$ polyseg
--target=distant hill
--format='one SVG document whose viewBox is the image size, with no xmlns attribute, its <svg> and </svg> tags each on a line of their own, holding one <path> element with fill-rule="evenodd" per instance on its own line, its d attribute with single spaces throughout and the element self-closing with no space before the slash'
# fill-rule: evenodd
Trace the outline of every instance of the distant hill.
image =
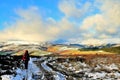
<svg viewBox="0 0 120 80">
<path fill-rule="evenodd" d="M 95 46 L 87 46 L 89 47 L 78 49 L 81 51 L 95 51 L 102 50 L 108 52 L 120 54 L 120 45 L 114 44 L 105 44 L 107 45 Z"/>
<path fill-rule="evenodd" d="M 7 41 L 9 42 L 0 43 L 0 55 L 13 54 L 17 54 L 15 53 L 20 54 L 22 53 L 18 53 L 25 50 L 26 50 L 26 49 L 30 51 L 28 52 L 33 53 L 30 55 L 41 55 L 45 54 L 46 55 L 50 53 L 48 52 L 54 52 L 54 53 L 58 52 L 62 52 L 63 50 L 63 52 L 67 50 L 68 53 L 72 53 L 70 52 L 76 53 L 82 51 L 84 52 L 85 50 L 87 54 L 87 51 L 95 51 L 93 52 L 98 51 L 102 51 L 100 50 L 113 53 L 117 53 L 120 54 L 120 44 L 108 44 L 96 45 L 92 45 L 76 44 L 60 44 L 44 43 L 36 43 L 32 42 L 31 44 L 31 42 L 17 41 Z"/>
<path fill-rule="evenodd" d="M 120 46 L 116 46 L 118 47 L 112 47 L 106 48 L 102 48 L 102 50 L 109 52 L 116 53 L 120 54 Z"/>
<path fill-rule="evenodd" d="M 74 47 L 80 48 L 84 48 L 85 46 L 86 45 L 78 44 L 69 44 L 69 46 Z"/>
</svg>

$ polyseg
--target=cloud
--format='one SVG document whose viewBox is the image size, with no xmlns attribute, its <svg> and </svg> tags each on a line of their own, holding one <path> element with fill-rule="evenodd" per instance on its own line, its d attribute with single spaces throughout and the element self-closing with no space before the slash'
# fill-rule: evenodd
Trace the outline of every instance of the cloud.
<svg viewBox="0 0 120 80">
<path fill-rule="evenodd" d="M 81 4 L 76 1 L 78 0 L 62 0 L 59 5 L 59 7 L 60 11 L 64 13 L 66 17 L 69 17 L 80 18 L 80 17 L 85 15 L 85 13 L 86 13 L 91 10 L 90 9 L 91 3 L 89 2 L 87 2 L 83 5 L 81 5 Z"/>
<path fill-rule="evenodd" d="M 107 17 L 108 19 L 108 23 L 115 28 L 118 28 L 116 29 L 120 28 L 120 9 L 119 11 L 120 5 L 120 0 L 104 0 L 106 1 L 101 0 L 100 3 L 104 4 L 101 6 L 100 5 L 100 9 L 103 13 L 104 17 Z"/>
<path fill-rule="evenodd" d="M 46 18 L 43 19 L 42 15 L 40 13 L 38 8 L 36 7 L 31 7 L 27 9 L 20 9 L 16 10 L 16 12 L 19 18 L 16 19 L 15 22 L 8 24 L 8 26 L 3 30 L 5 31 L 0 32 L 1 40 L 18 40 L 33 41 L 37 41 L 41 42 L 54 40 L 62 37 L 65 38 L 64 34 L 65 35 L 67 36 L 67 35 L 69 31 L 70 32 L 74 30 L 73 23 L 69 22 L 64 16 L 60 21 L 55 21 L 55 19 L 51 18 L 52 17 Z M 65 37 L 67 38 L 69 37 Z"/>
<path fill-rule="evenodd" d="M 100 6 L 101 12 L 102 10 L 104 14 L 107 18 L 108 16 L 108 18 L 111 22 L 113 24 L 116 26 L 120 25 L 120 9 L 119 11 L 120 5 L 120 0 L 106 0 L 104 1 L 102 0 L 99 2 L 103 4 L 104 5 Z"/>
<path fill-rule="evenodd" d="M 85 40 L 80 43 L 83 44 L 92 44 L 90 45 L 95 44 L 93 45 L 97 44 L 96 45 L 105 43 L 103 41 L 103 40 L 91 38 L 86 40 Z"/>
<path fill-rule="evenodd" d="M 90 16 L 86 18 L 85 19 L 83 22 L 81 28 L 80 26 L 80 30 L 84 33 L 83 34 L 82 33 L 83 37 L 88 38 L 93 38 L 97 36 L 101 37 L 101 33 L 104 33 L 105 34 L 109 32 L 110 33 L 114 32 L 111 30 L 112 31 L 108 30 L 108 26 L 109 26 L 106 21 L 107 21 L 104 17 L 104 16 L 100 14 L 95 14 L 97 15 Z"/>
<path fill-rule="evenodd" d="M 58 6 L 59 10 L 65 15 L 63 17 L 57 20 L 55 18 L 49 17 L 43 17 L 41 13 L 41 10 L 37 7 L 33 6 L 26 9 L 17 9 L 16 12 L 18 16 L 16 20 L 13 22 L 7 25 L 7 26 L 4 30 L 0 32 L 1 40 L 20 40 L 35 41 L 39 41 L 41 42 L 54 40 L 59 39 L 71 39 L 75 38 L 76 39 L 80 38 L 81 40 L 79 41 L 84 40 L 89 41 L 89 42 L 93 40 L 98 39 L 103 40 L 101 39 L 119 38 L 120 32 L 120 11 L 119 9 L 120 5 L 120 1 L 118 0 L 97 0 L 93 2 L 91 2 L 88 0 L 83 3 L 81 1 L 83 0 L 61 0 Z M 100 10 L 97 13 L 96 9 Z M 78 19 L 79 20 L 78 22 L 74 19 Z M 74 18 L 72 21 L 71 18 Z M 90 11 L 92 10 L 93 12 Z"/>
<path fill-rule="evenodd" d="M 80 43 L 82 44 L 86 44 L 95 45 L 99 45 L 107 43 L 119 43 L 120 41 L 120 39 L 119 38 L 109 39 L 110 38 L 104 39 L 99 39 L 92 38 L 85 40 Z"/>
<path fill-rule="evenodd" d="M 70 43 L 80 44 L 93 45 L 103 45 L 107 43 L 119 44 L 120 43 L 120 39 L 118 38 L 111 38 L 113 39 L 109 38 L 105 39 L 106 38 L 102 39 L 92 38 L 86 39 L 76 38 L 78 39 L 72 38 L 74 39 L 69 39 L 67 43 L 67 44 Z"/>
<path fill-rule="evenodd" d="M 76 24 L 81 26 L 80 27 L 79 31 L 77 31 L 76 30 L 78 37 L 87 38 L 85 39 L 92 38 L 99 38 L 97 39 L 104 38 L 113 38 L 113 36 L 115 37 L 119 37 L 120 31 L 119 33 L 120 29 L 119 31 L 120 25 L 120 16 L 119 12 L 120 13 L 119 9 L 120 5 L 119 0 L 113 1 L 115 0 L 105 0 L 107 1 L 101 0 L 97 0 L 93 2 L 91 2 L 88 0 L 85 3 L 81 4 L 82 3 L 79 3 L 83 1 L 73 0 L 70 1 L 66 0 L 62 1 L 64 0 L 62 0 L 59 5 L 59 7 L 60 11 L 64 13 L 65 15 L 65 17 L 70 18 L 74 18 L 83 19 L 80 24 L 78 23 Z M 91 13 L 93 15 L 88 15 Z M 78 27 L 75 27 L 76 29 L 77 30 Z M 99 12 L 96 11 L 99 10 Z M 92 10 L 93 12 L 90 11 Z M 85 16 L 84 18 L 82 17 Z M 79 36 L 78 34 L 79 33 Z"/>
<path fill-rule="evenodd" d="M 53 25 L 50 23 L 49 22 L 49 26 L 44 26 L 48 23 L 43 22 L 43 20 L 40 14 L 39 13 L 37 8 L 30 7 L 29 9 L 23 10 L 25 9 L 20 9 L 16 11 L 19 17 L 14 23 L 10 24 L 7 25 L 9 25 L 4 31 L 0 33 L 1 37 L 1 39 L 5 40 L 9 40 L 14 39 L 12 40 L 16 39 L 14 40 L 20 40 L 35 41 L 42 41 L 51 40 L 55 38 L 56 36 L 56 35 L 52 33 L 56 32 L 55 33 L 57 32 L 54 30 L 51 31 L 53 32 L 49 32 L 50 29 L 48 28 Z M 53 26 L 51 29 L 54 28 Z"/>
<path fill-rule="evenodd" d="M 119 11 L 120 5 L 120 1 L 118 0 L 97 0 L 97 3 L 95 4 L 102 4 L 97 6 L 98 7 L 100 11 L 101 12 L 91 16 L 89 16 L 84 19 L 82 23 L 82 25 L 80 25 L 80 31 L 84 32 L 83 33 L 82 35 L 84 36 L 82 37 L 88 37 L 88 33 L 90 35 L 89 38 L 116 38 L 114 37 L 118 38 L 120 33 L 120 10 Z"/>
</svg>

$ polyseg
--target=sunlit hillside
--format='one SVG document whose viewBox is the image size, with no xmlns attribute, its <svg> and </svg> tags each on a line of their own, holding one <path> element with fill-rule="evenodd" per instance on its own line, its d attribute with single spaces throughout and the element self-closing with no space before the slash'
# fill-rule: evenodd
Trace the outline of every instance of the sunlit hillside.
<svg viewBox="0 0 120 80">
<path fill-rule="evenodd" d="M 120 54 L 120 46 L 115 47 L 105 48 L 102 48 L 102 50 L 109 52 L 116 53 Z"/>
<path fill-rule="evenodd" d="M 29 51 L 31 57 L 32 56 L 37 56 L 48 55 L 52 53 L 40 50 L 31 50 L 33 51 Z M 14 54 L 12 55 L 20 56 L 24 54 L 24 51 L 20 51 L 18 52 L 17 52 Z"/>
<path fill-rule="evenodd" d="M 89 50 L 75 49 L 69 49 L 69 48 L 65 50 L 63 50 L 65 49 L 61 50 L 61 47 L 55 46 L 51 46 L 53 47 L 48 47 L 47 51 L 50 52 L 56 53 L 60 55 L 78 55 L 91 54 L 114 54 L 116 52 L 112 51 L 114 52 L 110 51 L 111 52 L 104 50 L 105 48 L 104 49 L 92 50 L 93 49 Z M 109 48 L 108 47 L 108 49 L 109 49 Z"/>
</svg>

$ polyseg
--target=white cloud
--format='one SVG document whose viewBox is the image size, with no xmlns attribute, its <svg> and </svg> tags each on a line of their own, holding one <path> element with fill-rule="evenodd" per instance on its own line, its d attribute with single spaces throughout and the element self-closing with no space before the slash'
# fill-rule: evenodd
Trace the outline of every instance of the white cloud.
<svg viewBox="0 0 120 80">
<path fill-rule="evenodd" d="M 103 40 L 102 40 L 91 38 L 92 39 L 88 39 L 81 42 L 81 44 L 85 44 L 96 45 L 103 44 L 104 43 Z"/>
<path fill-rule="evenodd" d="M 56 30 L 54 31 L 53 29 L 52 32 L 49 32 L 50 29 L 49 28 L 52 24 L 49 23 L 50 26 L 44 26 L 48 23 L 43 22 L 42 18 L 38 12 L 38 9 L 36 8 L 32 8 L 34 7 L 24 10 L 23 9 L 17 10 L 17 12 L 19 17 L 16 21 L 16 22 L 13 23 L 8 26 L 4 31 L 0 33 L 1 37 L 1 39 L 6 40 L 12 40 L 10 39 L 20 40 L 35 41 L 45 41 L 54 39 L 56 36 L 57 35 L 53 34 L 55 32 L 56 34 Z M 54 28 L 53 26 L 51 29 Z"/>
<path fill-rule="evenodd" d="M 111 22 L 113 24 L 116 26 L 120 25 L 120 0 L 104 0 L 106 1 L 102 0 L 100 1 L 98 1 L 104 5 L 100 6 L 101 11 L 103 12 L 106 17 L 108 17 L 108 18 Z"/>
<path fill-rule="evenodd" d="M 119 15 L 120 11 L 119 9 L 120 5 L 119 0 L 113 1 L 115 0 L 105 0 L 107 1 L 101 0 L 97 0 L 93 2 L 93 3 L 88 0 L 89 1 L 87 1 L 83 4 L 79 3 L 81 2 L 80 0 L 77 4 L 77 0 L 70 0 L 72 1 L 66 0 L 62 0 L 59 5 L 59 9 L 64 13 L 67 18 L 71 17 L 78 18 L 83 18 L 83 16 L 89 14 L 91 10 L 95 10 L 93 12 L 97 9 L 101 10 L 100 11 L 100 13 L 93 13 L 93 15 L 90 15 L 84 18 L 83 22 L 82 20 L 82 26 L 80 23 L 80 30 L 78 34 L 76 34 L 80 37 L 85 38 L 113 38 L 113 36 L 115 37 L 119 37 L 118 34 L 120 34 L 119 30 L 120 26 L 120 13 Z M 76 32 L 78 32 L 77 30 Z"/>
<path fill-rule="evenodd" d="M 99 39 L 118 38 L 119 38 L 120 32 L 120 9 L 119 11 L 120 5 L 120 1 L 118 0 L 98 0 L 95 2 L 86 1 L 83 5 L 81 2 L 81 0 L 61 0 L 58 6 L 59 10 L 65 14 L 60 20 L 55 20 L 55 19 L 51 17 L 45 18 L 43 20 L 43 18 L 38 7 L 31 7 L 27 9 L 17 9 L 16 12 L 17 13 L 19 18 L 18 17 L 14 23 L 13 21 L 10 25 L 9 23 L 8 26 L 4 31 L 0 32 L 1 40 L 8 40 L 13 39 L 18 40 L 37 41 L 47 41 L 64 38 L 64 39 L 77 38 L 86 39 L 93 40 L 94 43 L 95 39 Z M 91 13 L 91 10 L 95 10 L 96 8 L 100 10 L 100 13 L 95 11 L 97 13 Z M 69 19 L 72 18 L 70 17 L 75 18 L 73 21 Z M 76 20 L 75 19 L 81 20 L 81 21 L 76 22 Z M 90 13 L 93 15 L 88 15 Z M 96 40 L 96 42 L 100 42 L 98 41 Z M 96 5 L 99 4 L 100 2 L 100 5 Z M 92 4 L 95 3 L 95 5 Z M 79 22 L 81 23 L 78 23 Z"/>
<path fill-rule="evenodd" d="M 99 39 L 92 38 L 85 40 L 81 42 L 81 44 L 85 44 L 94 45 L 99 45 L 109 43 L 119 43 L 120 41 L 120 39 L 118 38 L 108 39 L 110 38 L 104 39 Z"/>
<path fill-rule="evenodd" d="M 92 36 L 89 36 L 89 39 L 90 37 L 93 38 L 111 38 L 115 37 L 118 38 L 120 33 L 120 28 L 119 30 L 120 26 L 120 9 L 119 11 L 120 5 L 120 1 L 118 0 L 104 0 L 106 1 L 102 0 L 98 0 L 97 3 L 97 4 L 100 3 L 102 4 L 97 6 L 101 12 L 91 16 L 89 16 L 86 18 L 84 20 L 82 24 L 81 26 L 80 24 L 80 30 L 84 32 L 83 35 L 83 37 L 87 37 L 88 35 L 85 35 L 86 32 L 88 34 Z"/>
<path fill-rule="evenodd" d="M 84 30 L 88 30 L 92 27 L 96 27 L 97 29 L 97 30 L 101 31 L 102 28 L 100 27 L 106 26 L 106 21 L 102 15 L 100 14 L 95 14 L 97 15 L 90 16 L 86 18 L 85 19 L 83 22 L 81 29 Z"/>
<path fill-rule="evenodd" d="M 104 39 L 100 39 L 92 38 L 86 39 L 76 38 L 78 39 L 72 38 L 74 39 L 68 39 L 70 40 L 66 43 L 71 43 L 80 44 L 93 45 L 102 45 L 106 44 L 111 43 L 119 44 L 120 43 L 120 39 L 119 38 L 115 38 L 111 39 L 111 38 Z"/>
<path fill-rule="evenodd" d="M 85 4 L 81 6 L 82 5 L 78 3 L 77 0 L 61 0 L 60 4 L 59 5 L 59 9 L 62 10 L 60 11 L 64 13 L 66 17 L 72 17 L 79 18 L 84 15 L 89 11 L 90 11 L 91 2 L 90 4 L 90 2 L 86 2 Z"/>
<path fill-rule="evenodd" d="M 64 37 L 64 38 L 69 34 L 68 32 L 74 31 L 73 23 L 69 22 L 70 21 L 65 18 L 65 17 L 60 20 L 61 21 L 56 21 L 52 18 L 43 19 L 43 18 L 40 14 L 38 10 L 39 9 L 34 7 L 30 7 L 30 8 L 25 10 L 23 9 L 16 10 L 17 13 L 19 17 L 14 23 L 8 24 L 7 28 L 4 31 L 0 32 L 1 40 L 17 40 L 34 41 L 41 41 L 39 42 L 49 41 L 57 39 L 61 37 Z"/>
</svg>

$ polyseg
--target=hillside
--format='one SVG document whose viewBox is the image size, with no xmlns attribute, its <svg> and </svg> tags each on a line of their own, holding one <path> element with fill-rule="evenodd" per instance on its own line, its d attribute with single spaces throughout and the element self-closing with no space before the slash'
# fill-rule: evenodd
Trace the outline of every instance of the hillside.
<svg viewBox="0 0 120 80">
<path fill-rule="evenodd" d="M 104 48 L 101 49 L 105 51 L 108 52 L 116 53 L 120 54 L 120 46 L 118 46 L 116 47 Z"/>
<path fill-rule="evenodd" d="M 20 42 L 16 41 L 18 42 L 13 41 L 15 42 L 11 41 L 13 42 L 5 42 L 0 44 L 1 45 L 0 50 L 0 55 L 17 55 L 18 56 L 23 55 L 24 51 L 24 50 L 28 50 L 31 56 L 36 56 L 49 55 L 50 53 L 45 51 L 46 49 L 46 47 L 40 45 L 44 45 L 41 43 L 42 44 L 32 43 L 23 42 L 19 41 Z"/>
<path fill-rule="evenodd" d="M 29 44 L 23 45 L 19 44 L 11 44 L 9 45 L 2 45 L 1 49 L 0 54 L 4 54 L 2 55 L 0 55 L 0 68 L 1 66 L 0 73 L 0 80 L 44 80 L 48 80 L 46 79 L 53 80 L 110 80 L 108 79 L 115 80 L 119 80 L 120 78 L 120 55 L 115 54 L 115 53 L 119 53 L 120 49 L 120 46 L 110 46 L 104 47 L 103 45 L 99 46 L 89 46 L 82 48 L 78 46 L 74 45 L 60 45 L 56 44 L 56 45 L 45 46 Z M 28 71 L 24 70 L 23 61 L 21 60 L 21 56 L 24 52 L 25 49 L 29 50 L 30 56 L 31 56 L 30 59 L 28 66 Z M 11 54 L 16 56 L 13 56 L 5 55 L 6 54 Z M 29 73 L 29 77 L 28 75 Z"/>
<path fill-rule="evenodd" d="M 118 44 L 119 45 L 115 44 L 111 44 L 95 45 L 89 45 L 73 44 L 53 44 L 55 45 L 51 44 L 44 44 L 44 46 L 42 42 L 42 45 L 40 42 L 39 44 L 33 43 L 17 42 L 7 42 L 5 43 L 1 43 L 0 51 L 0 55 L 12 54 L 13 55 L 21 55 L 25 52 L 22 52 L 26 49 L 29 50 L 30 55 L 33 56 L 37 56 L 48 55 L 54 53 L 52 54 L 56 54 L 56 53 L 60 55 L 74 55 L 89 54 L 109 54 L 120 53 L 120 45 Z"/>
<path fill-rule="evenodd" d="M 79 49 L 81 51 L 103 51 L 107 52 L 120 54 L 120 46 L 102 46 L 104 47 L 100 46 L 103 48 L 97 47 L 91 47 Z"/>
<path fill-rule="evenodd" d="M 64 55 L 79 55 L 92 54 L 114 54 L 114 52 L 111 52 L 107 51 L 97 48 L 94 49 L 92 48 L 87 49 L 89 48 L 81 48 L 83 49 L 75 48 L 71 48 L 63 46 L 51 46 L 49 47 L 48 47 L 47 51 L 50 52 L 55 53 L 53 54 Z"/>
</svg>

